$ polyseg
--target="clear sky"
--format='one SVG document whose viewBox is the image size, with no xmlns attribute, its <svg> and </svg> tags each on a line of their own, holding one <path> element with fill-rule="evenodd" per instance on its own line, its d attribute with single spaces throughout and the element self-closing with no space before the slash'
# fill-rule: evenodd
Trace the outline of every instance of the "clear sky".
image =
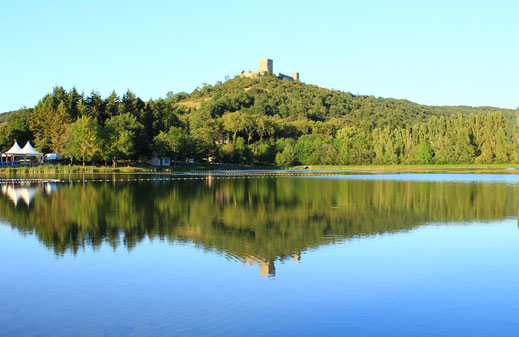
<svg viewBox="0 0 519 337">
<path fill-rule="evenodd" d="M 143 99 L 165 97 L 167 92 L 190 91 L 205 82 L 213 84 L 246 69 L 257 69 L 260 57 L 274 59 L 274 71 L 289 74 L 298 70 L 303 82 L 361 94 L 408 99 L 422 104 L 489 106 L 512 108 L 519 106 L 519 1 L 420 1 L 416 0 L 372 1 L 153 1 L 28 1 L 4 1 L 0 3 L 0 112 L 34 105 L 57 84 L 69 89 L 74 86 L 85 94 L 97 89 L 105 98 L 114 88 L 120 95 L 129 89 Z"/>
</svg>

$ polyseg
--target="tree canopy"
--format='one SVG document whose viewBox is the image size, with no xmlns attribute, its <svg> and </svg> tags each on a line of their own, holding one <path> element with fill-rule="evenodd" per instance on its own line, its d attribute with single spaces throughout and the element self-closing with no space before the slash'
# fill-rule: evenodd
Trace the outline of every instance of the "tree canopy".
<svg viewBox="0 0 519 337">
<path fill-rule="evenodd" d="M 189 93 L 168 93 L 166 98 L 144 101 L 129 90 L 120 97 L 115 91 L 105 98 L 95 91 L 87 95 L 73 88 L 68 91 L 61 87 L 55 87 L 52 92 L 44 96 L 34 108 L 25 108 L 0 116 L 0 145 L 6 149 L 15 141 L 32 141 L 40 151 L 65 153 L 79 160 L 103 162 L 110 161 L 115 165 L 118 160 L 147 160 L 153 155 L 168 155 L 180 160 L 191 159 L 195 160 L 249 164 L 305 165 L 326 164 L 354 165 L 373 164 L 403 164 L 506 163 L 519 161 L 519 130 L 515 111 L 507 109 L 459 106 L 449 107 L 420 105 L 409 101 L 351 94 L 270 76 L 255 79 L 238 77 L 215 85 L 206 85 Z M 80 150 L 80 133 L 95 134 L 95 151 Z M 93 128 L 88 133 L 80 128 Z"/>
</svg>

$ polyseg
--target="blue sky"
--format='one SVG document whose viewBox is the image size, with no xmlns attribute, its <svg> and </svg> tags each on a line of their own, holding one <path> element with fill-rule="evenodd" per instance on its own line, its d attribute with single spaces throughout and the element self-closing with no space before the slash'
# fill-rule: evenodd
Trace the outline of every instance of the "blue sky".
<svg viewBox="0 0 519 337">
<path fill-rule="evenodd" d="M 221 1 L 5 1 L 0 4 L 0 112 L 33 105 L 56 85 L 77 89 L 86 93 L 96 90 L 105 96 L 115 89 L 120 95 L 129 89 L 143 99 L 165 97 L 167 92 L 190 91 L 205 82 L 213 84 L 228 75 L 233 76 L 246 69 L 257 69 L 259 57 L 274 59 L 274 72 L 291 73 L 298 70 L 303 82 L 361 94 L 408 99 L 422 104 L 488 106 L 511 108 L 519 107 L 519 52 L 517 16 L 519 12 L 519 1 L 509 1 Z"/>
</svg>

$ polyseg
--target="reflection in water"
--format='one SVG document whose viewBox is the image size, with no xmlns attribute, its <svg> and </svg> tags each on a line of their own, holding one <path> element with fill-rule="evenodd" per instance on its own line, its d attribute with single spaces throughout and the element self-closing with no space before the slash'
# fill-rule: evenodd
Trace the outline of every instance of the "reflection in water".
<svg viewBox="0 0 519 337">
<path fill-rule="evenodd" d="M 4 194 L 13 202 L 16 207 L 21 199 L 28 207 L 34 196 L 39 192 L 38 188 L 34 187 L 15 185 L 2 185 L 1 189 L 3 194 Z"/>
<path fill-rule="evenodd" d="M 7 196 L 14 204 L 16 207 L 21 199 L 26 206 L 30 206 L 32 200 L 38 193 L 43 192 L 50 194 L 57 190 L 58 186 L 56 183 L 50 182 L 39 184 L 22 183 L 18 184 L 2 184 L 0 189 L 3 195 Z"/>
<path fill-rule="evenodd" d="M 58 256 L 68 251 L 75 253 L 86 246 L 97 247 L 106 242 L 115 249 L 122 245 L 130 249 L 146 237 L 177 242 L 191 242 L 205 249 L 214 250 L 227 257 L 251 265 L 259 265 L 261 274 L 268 276 L 275 275 L 275 262 L 290 259 L 299 261 L 302 253 L 310 249 L 349 238 L 410 229 L 423 224 L 437 222 L 490 221 L 517 216 L 517 207 L 514 196 L 517 192 L 516 185 L 500 183 L 318 179 L 296 178 L 250 178 L 246 179 L 225 180 L 65 184 L 3 185 L 1 189 L 4 198 L 0 198 L 0 216 L 23 233 L 35 233 L 40 240 Z"/>
</svg>

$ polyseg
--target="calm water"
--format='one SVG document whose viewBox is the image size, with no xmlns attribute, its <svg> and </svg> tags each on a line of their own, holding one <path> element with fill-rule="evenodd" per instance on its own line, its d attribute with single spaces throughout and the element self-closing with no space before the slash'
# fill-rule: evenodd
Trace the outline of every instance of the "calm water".
<svg viewBox="0 0 519 337">
<path fill-rule="evenodd" d="M 374 175 L 359 174 L 310 177 L 248 177 L 225 179 L 121 182 L 56 183 L 0 186 L 0 336 L 295 336 L 517 336 L 519 329 L 519 232 L 517 218 L 519 210 L 519 174 L 400 174 Z"/>
</svg>

